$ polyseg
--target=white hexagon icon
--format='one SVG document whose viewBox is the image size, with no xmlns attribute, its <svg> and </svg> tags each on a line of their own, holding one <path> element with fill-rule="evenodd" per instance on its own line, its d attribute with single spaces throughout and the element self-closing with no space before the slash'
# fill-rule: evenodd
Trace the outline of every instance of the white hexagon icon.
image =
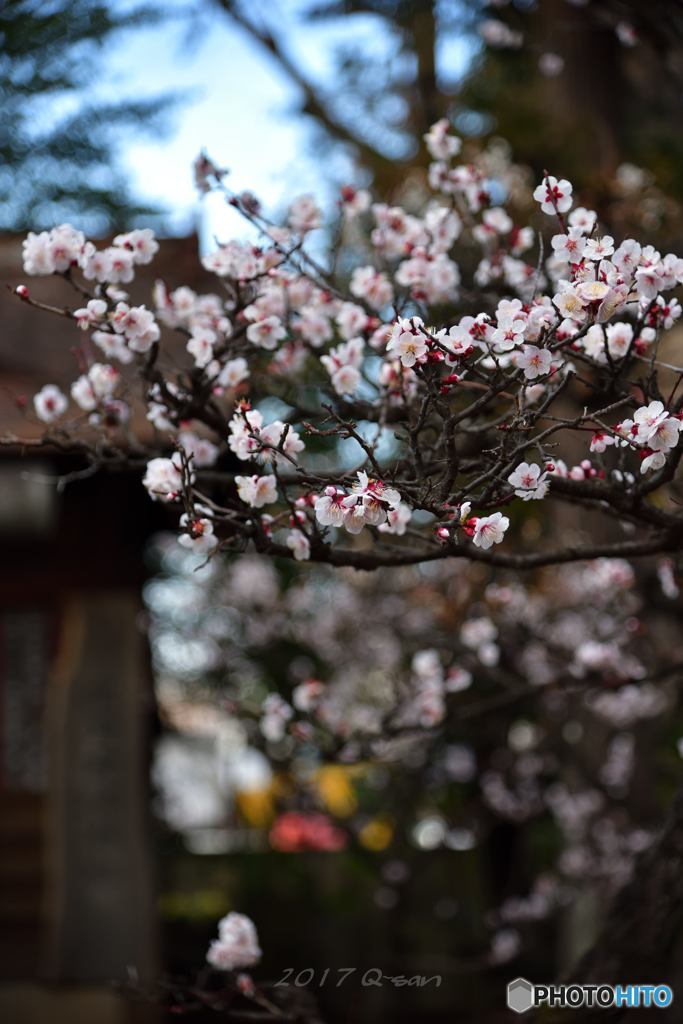
<svg viewBox="0 0 683 1024">
<path fill-rule="evenodd" d="M 507 995 L 507 1007 L 519 1014 L 526 1012 L 533 1007 L 533 985 L 526 979 L 520 977 L 515 979 L 508 984 Z"/>
</svg>

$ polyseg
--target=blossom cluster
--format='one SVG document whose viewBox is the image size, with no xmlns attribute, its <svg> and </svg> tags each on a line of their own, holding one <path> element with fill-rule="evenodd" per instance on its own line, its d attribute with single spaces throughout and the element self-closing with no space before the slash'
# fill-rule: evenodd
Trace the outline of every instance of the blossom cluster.
<svg viewBox="0 0 683 1024">
<path fill-rule="evenodd" d="M 101 250 L 68 224 L 25 239 L 24 266 L 29 275 L 61 274 L 88 299 L 76 308 L 51 310 L 71 318 L 82 341 L 77 351 L 78 374 L 69 391 L 78 412 L 69 420 L 70 397 L 49 382 L 33 398 L 37 419 L 64 432 L 92 432 L 120 451 L 134 433 L 150 455 L 144 483 L 153 499 L 179 505 L 183 542 L 206 554 L 245 543 L 284 557 L 366 565 L 374 557 L 348 537 L 373 536 L 376 563 L 419 561 L 455 555 L 509 563 L 510 556 L 495 551 L 515 521 L 514 503 L 551 498 L 611 513 L 615 529 L 638 529 L 635 538 L 613 540 L 614 551 L 667 550 L 682 524 L 671 506 L 652 516 L 641 497 L 673 479 L 681 456 L 679 441 L 683 399 L 675 385 L 663 392 L 660 342 L 680 318 L 681 306 L 671 293 L 683 282 L 683 260 L 630 238 L 618 242 L 601 227 L 597 212 L 575 205 L 571 182 L 546 173 L 532 194 L 540 214 L 556 225 L 545 250 L 532 223 L 520 222 L 513 202 L 506 205 L 507 171 L 479 154 L 459 164 L 463 143 L 442 119 L 427 133 L 429 196 L 411 210 L 373 201 L 368 191 L 346 187 L 340 198 L 340 248 L 351 221 L 350 269 L 341 275 L 310 255 L 307 238 L 324 226 L 324 216 L 311 195 L 293 200 L 283 225 L 268 220 L 252 194 L 231 194 L 216 170 L 199 173 L 204 188 L 220 190 L 257 233 L 257 241 L 230 240 L 203 258 L 204 269 L 219 280 L 214 294 L 156 283 L 150 308 L 133 304 L 126 290 L 138 265 L 150 263 L 159 246 L 149 230 L 132 231 Z M 21 285 L 16 292 L 24 301 L 49 309 Z M 567 458 L 582 444 L 584 456 L 570 468 Z M 187 361 L 177 369 L 178 342 Z"/>
<path fill-rule="evenodd" d="M 670 732 L 678 697 L 668 681 L 679 671 L 678 590 L 673 564 L 662 559 L 656 575 L 640 581 L 627 561 L 603 559 L 524 577 L 499 573 L 493 581 L 466 564 L 383 570 L 367 575 L 309 565 L 292 570 L 253 555 L 203 565 L 176 550 L 170 536 L 165 547 L 183 571 L 177 590 L 160 594 L 152 637 L 158 669 L 184 704 L 190 694 L 217 718 L 220 737 L 237 715 L 247 743 L 266 755 L 279 782 L 269 790 L 279 809 L 267 825 L 269 842 L 278 850 L 335 849 L 364 842 L 375 786 L 385 785 L 378 803 L 392 808 L 394 834 L 424 849 L 468 850 L 496 842 L 495 821 L 554 830 L 535 878 L 526 864 L 530 890 L 508 897 L 488 914 L 492 960 L 514 957 L 530 924 L 550 916 L 590 885 L 615 888 L 628 876 L 637 854 L 654 838 L 638 798 L 640 775 L 678 758 Z M 315 783 L 333 762 L 360 785 L 340 803 Z M 407 771 L 420 782 L 414 799 L 396 808 L 390 797 L 397 777 Z M 216 745 L 216 758 L 225 757 L 225 739 Z"/>
</svg>

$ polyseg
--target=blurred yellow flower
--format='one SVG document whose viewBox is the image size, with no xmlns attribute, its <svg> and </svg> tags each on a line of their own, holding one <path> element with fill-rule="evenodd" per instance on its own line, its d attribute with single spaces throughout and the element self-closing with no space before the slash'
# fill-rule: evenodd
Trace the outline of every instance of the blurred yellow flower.
<svg viewBox="0 0 683 1024">
<path fill-rule="evenodd" d="M 352 779 L 353 775 L 358 774 L 356 769 L 343 766 L 328 765 L 321 768 L 316 774 L 315 782 L 320 796 L 326 808 L 336 817 L 348 817 L 355 812 L 358 803 Z"/>
<path fill-rule="evenodd" d="M 358 838 L 361 845 L 370 850 L 379 852 L 387 848 L 391 842 L 393 837 L 393 826 L 388 818 L 380 816 L 378 816 L 366 823 L 360 831 Z"/>
<path fill-rule="evenodd" d="M 267 788 L 244 790 L 235 794 L 236 805 L 240 814 L 248 824 L 254 827 L 265 827 L 269 825 L 275 814 L 275 809 L 273 797 L 273 786 L 265 787 Z"/>
</svg>

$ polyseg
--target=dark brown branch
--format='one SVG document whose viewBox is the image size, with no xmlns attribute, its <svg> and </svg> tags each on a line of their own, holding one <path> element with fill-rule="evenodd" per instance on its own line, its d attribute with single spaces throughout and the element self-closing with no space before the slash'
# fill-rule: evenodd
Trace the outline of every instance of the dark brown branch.
<svg viewBox="0 0 683 1024">
<path fill-rule="evenodd" d="M 655 534 L 643 540 L 596 544 L 575 545 L 546 551 L 517 555 L 477 548 L 468 544 L 466 548 L 448 544 L 438 548 L 408 549 L 398 545 L 394 548 L 374 549 L 370 551 L 331 547 L 325 543 L 312 548 L 312 560 L 332 565 L 368 570 L 384 567 L 396 567 L 449 558 L 460 558 L 502 568 L 529 570 L 550 565 L 600 558 L 634 558 L 678 550 L 683 546 L 683 526 L 678 533 L 671 532 Z M 284 545 L 271 541 L 257 543 L 257 550 L 279 557 L 292 558 L 292 552 Z"/>
</svg>

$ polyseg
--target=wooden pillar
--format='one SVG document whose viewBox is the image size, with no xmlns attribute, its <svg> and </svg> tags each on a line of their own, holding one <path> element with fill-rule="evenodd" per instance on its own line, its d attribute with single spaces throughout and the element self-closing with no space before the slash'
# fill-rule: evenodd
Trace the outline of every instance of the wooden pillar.
<svg viewBox="0 0 683 1024">
<path fill-rule="evenodd" d="M 48 972 L 57 979 L 106 982 L 125 978 L 128 967 L 134 967 L 142 979 L 153 975 L 156 966 L 155 919 L 147 812 L 148 801 L 144 701 L 147 688 L 142 638 L 137 623 L 139 608 L 136 592 L 119 589 L 75 594 L 67 601 L 54 677 L 49 689 L 48 718 L 50 765 L 48 840 L 50 886 Z"/>
</svg>

